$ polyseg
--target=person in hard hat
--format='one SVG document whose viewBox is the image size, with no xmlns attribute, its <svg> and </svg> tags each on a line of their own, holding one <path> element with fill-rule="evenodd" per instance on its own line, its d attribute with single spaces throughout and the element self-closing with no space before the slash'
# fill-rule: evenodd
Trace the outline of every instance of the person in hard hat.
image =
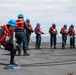
<svg viewBox="0 0 76 75">
<path fill-rule="evenodd" d="M 26 29 L 26 33 L 27 43 L 27 47 L 29 51 L 29 45 L 31 33 L 35 32 L 34 31 L 31 24 L 30 23 L 30 19 L 28 17 L 26 20 L 26 24 L 28 25 L 29 29 L 30 30 Z"/>
<path fill-rule="evenodd" d="M 9 50 L 10 52 L 10 64 L 17 64 L 14 62 L 14 58 L 16 54 L 16 49 L 14 45 L 13 38 L 14 32 L 16 28 L 17 24 L 16 25 L 16 20 L 11 19 L 10 21 L 9 19 L 9 21 L 6 25 L 2 26 L 0 32 L 1 30 L 0 35 L 0 48 L 3 49 L 5 48 L 5 50 Z"/>
<path fill-rule="evenodd" d="M 41 34 L 44 34 L 41 29 L 40 27 L 40 23 L 37 23 L 35 28 L 36 40 L 36 49 L 40 49 L 41 43 Z"/>
<path fill-rule="evenodd" d="M 18 52 L 18 56 L 21 56 L 21 50 L 23 46 L 23 56 L 29 56 L 31 54 L 27 53 L 27 43 L 26 34 L 25 30 L 28 29 L 29 29 L 28 26 L 24 20 L 24 15 L 23 14 L 19 14 L 18 17 L 17 21 L 16 19 L 17 25 L 15 33 L 15 36 L 17 41 L 18 47 L 17 45 Z"/>
<path fill-rule="evenodd" d="M 60 34 L 62 34 L 62 49 L 64 49 L 66 44 L 68 32 L 67 25 L 65 23 L 64 25 L 61 29 Z"/>
<path fill-rule="evenodd" d="M 56 49 L 56 41 L 57 37 L 56 39 L 57 32 L 56 25 L 54 22 L 50 28 L 49 27 L 50 39 L 50 48 L 52 48 L 54 42 L 54 49 Z"/>
<path fill-rule="evenodd" d="M 72 25 L 69 27 L 69 29 L 70 41 L 70 48 L 75 48 L 75 33 L 74 24 L 70 24 Z"/>
</svg>

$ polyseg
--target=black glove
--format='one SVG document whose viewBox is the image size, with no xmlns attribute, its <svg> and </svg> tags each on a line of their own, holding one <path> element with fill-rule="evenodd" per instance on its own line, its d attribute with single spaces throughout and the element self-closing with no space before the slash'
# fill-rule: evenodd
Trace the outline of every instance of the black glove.
<svg viewBox="0 0 76 75">
<path fill-rule="evenodd" d="M 34 31 L 35 30 L 31 30 L 32 34 Z"/>
<path fill-rule="evenodd" d="M 44 34 L 44 32 L 41 33 Z"/>
</svg>

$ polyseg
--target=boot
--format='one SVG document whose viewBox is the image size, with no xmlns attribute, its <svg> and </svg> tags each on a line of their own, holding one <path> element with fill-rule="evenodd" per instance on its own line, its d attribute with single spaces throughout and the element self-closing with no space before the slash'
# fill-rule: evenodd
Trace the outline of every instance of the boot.
<svg viewBox="0 0 76 75">
<path fill-rule="evenodd" d="M 65 49 L 65 46 L 62 46 L 62 49 Z"/>
<path fill-rule="evenodd" d="M 18 56 L 21 56 L 21 50 L 18 50 Z"/>
<path fill-rule="evenodd" d="M 63 43 L 62 45 L 62 49 L 65 49 L 65 45 Z"/>
<path fill-rule="evenodd" d="M 38 49 L 40 49 L 40 46 L 38 46 Z"/>
<path fill-rule="evenodd" d="M 14 56 L 11 56 L 10 63 L 12 65 L 17 65 L 17 63 L 15 63 L 14 58 Z"/>
<path fill-rule="evenodd" d="M 38 49 L 38 46 L 36 46 L 36 49 Z"/>
<path fill-rule="evenodd" d="M 15 61 L 10 61 L 10 64 L 13 65 L 17 65 L 19 64 L 15 63 Z"/>
<path fill-rule="evenodd" d="M 27 50 L 26 50 L 24 50 L 23 56 L 29 56 L 31 54 L 27 53 Z"/>
<path fill-rule="evenodd" d="M 72 47 L 75 48 L 75 46 Z"/>
<path fill-rule="evenodd" d="M 54 48 L 55 49 L 57 49 L 55 45 Z"/>
<path fill-rule="evenodd" d="M 75 45 L 73 45 L 73 48 L 75 48 Z"/>
</svg>

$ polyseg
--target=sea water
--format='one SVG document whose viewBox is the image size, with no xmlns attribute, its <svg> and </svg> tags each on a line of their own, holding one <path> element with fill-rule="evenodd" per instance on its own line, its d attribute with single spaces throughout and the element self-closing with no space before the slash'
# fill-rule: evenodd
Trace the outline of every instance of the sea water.
<svg viewBox="0 0 76 75">
<path fill-rule="evenodd" d="M 45 35 L 41 35 L 41 42 L 50 42 L 50 35 L 48 34 L 43 34 Z M 57 43 L 62 43 L 62 36 L 61 35 L 57 35 Z M 31 35 L 31 40 L 35 42 L 36 40 L 36 35 Z M 67 36 L 67 44 L 70 44 L 70 36 Z M 75 38 L 75 45 L 76 43 L 76 36 Z"/>
</svg>

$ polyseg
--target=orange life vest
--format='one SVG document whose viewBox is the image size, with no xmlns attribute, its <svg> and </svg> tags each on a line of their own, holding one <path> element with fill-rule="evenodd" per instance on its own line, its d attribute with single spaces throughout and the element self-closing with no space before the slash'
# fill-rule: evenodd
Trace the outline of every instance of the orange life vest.
<svg viewBox="0 0 76 75">
<path fill-rule="evenodd" d="M 10 40 L 11 42 L 12 36 L 13 38 L 14 31 L 13 30 L 9 30 L 7 26 L 8 25 L 5 25 L 3 26 L 4 30 L 2 37 L 0 39 L 0 43 L 4 45 L 6 45 Z"/>
<path fill-rule="evenodd" d="M 37 29 L 37 32 L 40 34 L 42 34 L 41 28 L 38 26 L 37 25 L 35 29 Z"/>
<path fill-rule="evenodd" d="M 63 35 L 64 34 L 68 34 L 68 32 L 67 28 L 62 27 L 64 28 L 61 29 Z"/>
<path fill-rule="evenodd" d="M 52 31 L 50 31 L 54 34 L 57 34 L 57 29 L 53 27 L 50 27 Z"/>
<path fill-rule="evenodd" d="M 17 29 L 25 29 L 24 24 L 24 19 L 18 19 L 16 20 L 17 24 Z"/>
<path fill-rule="evenodd" d="M 73 27 L 69 27 L 69 29 L 72 33 L 73 34 L 75 35 L 75 31 Z"/>
<path fill-rule="evenodd" d="M 30 22 L 26 22 L 27 26 L 28 24 L 29 30 L 32 30 L 32 24 L 31 26 Z"/>
</svg>

